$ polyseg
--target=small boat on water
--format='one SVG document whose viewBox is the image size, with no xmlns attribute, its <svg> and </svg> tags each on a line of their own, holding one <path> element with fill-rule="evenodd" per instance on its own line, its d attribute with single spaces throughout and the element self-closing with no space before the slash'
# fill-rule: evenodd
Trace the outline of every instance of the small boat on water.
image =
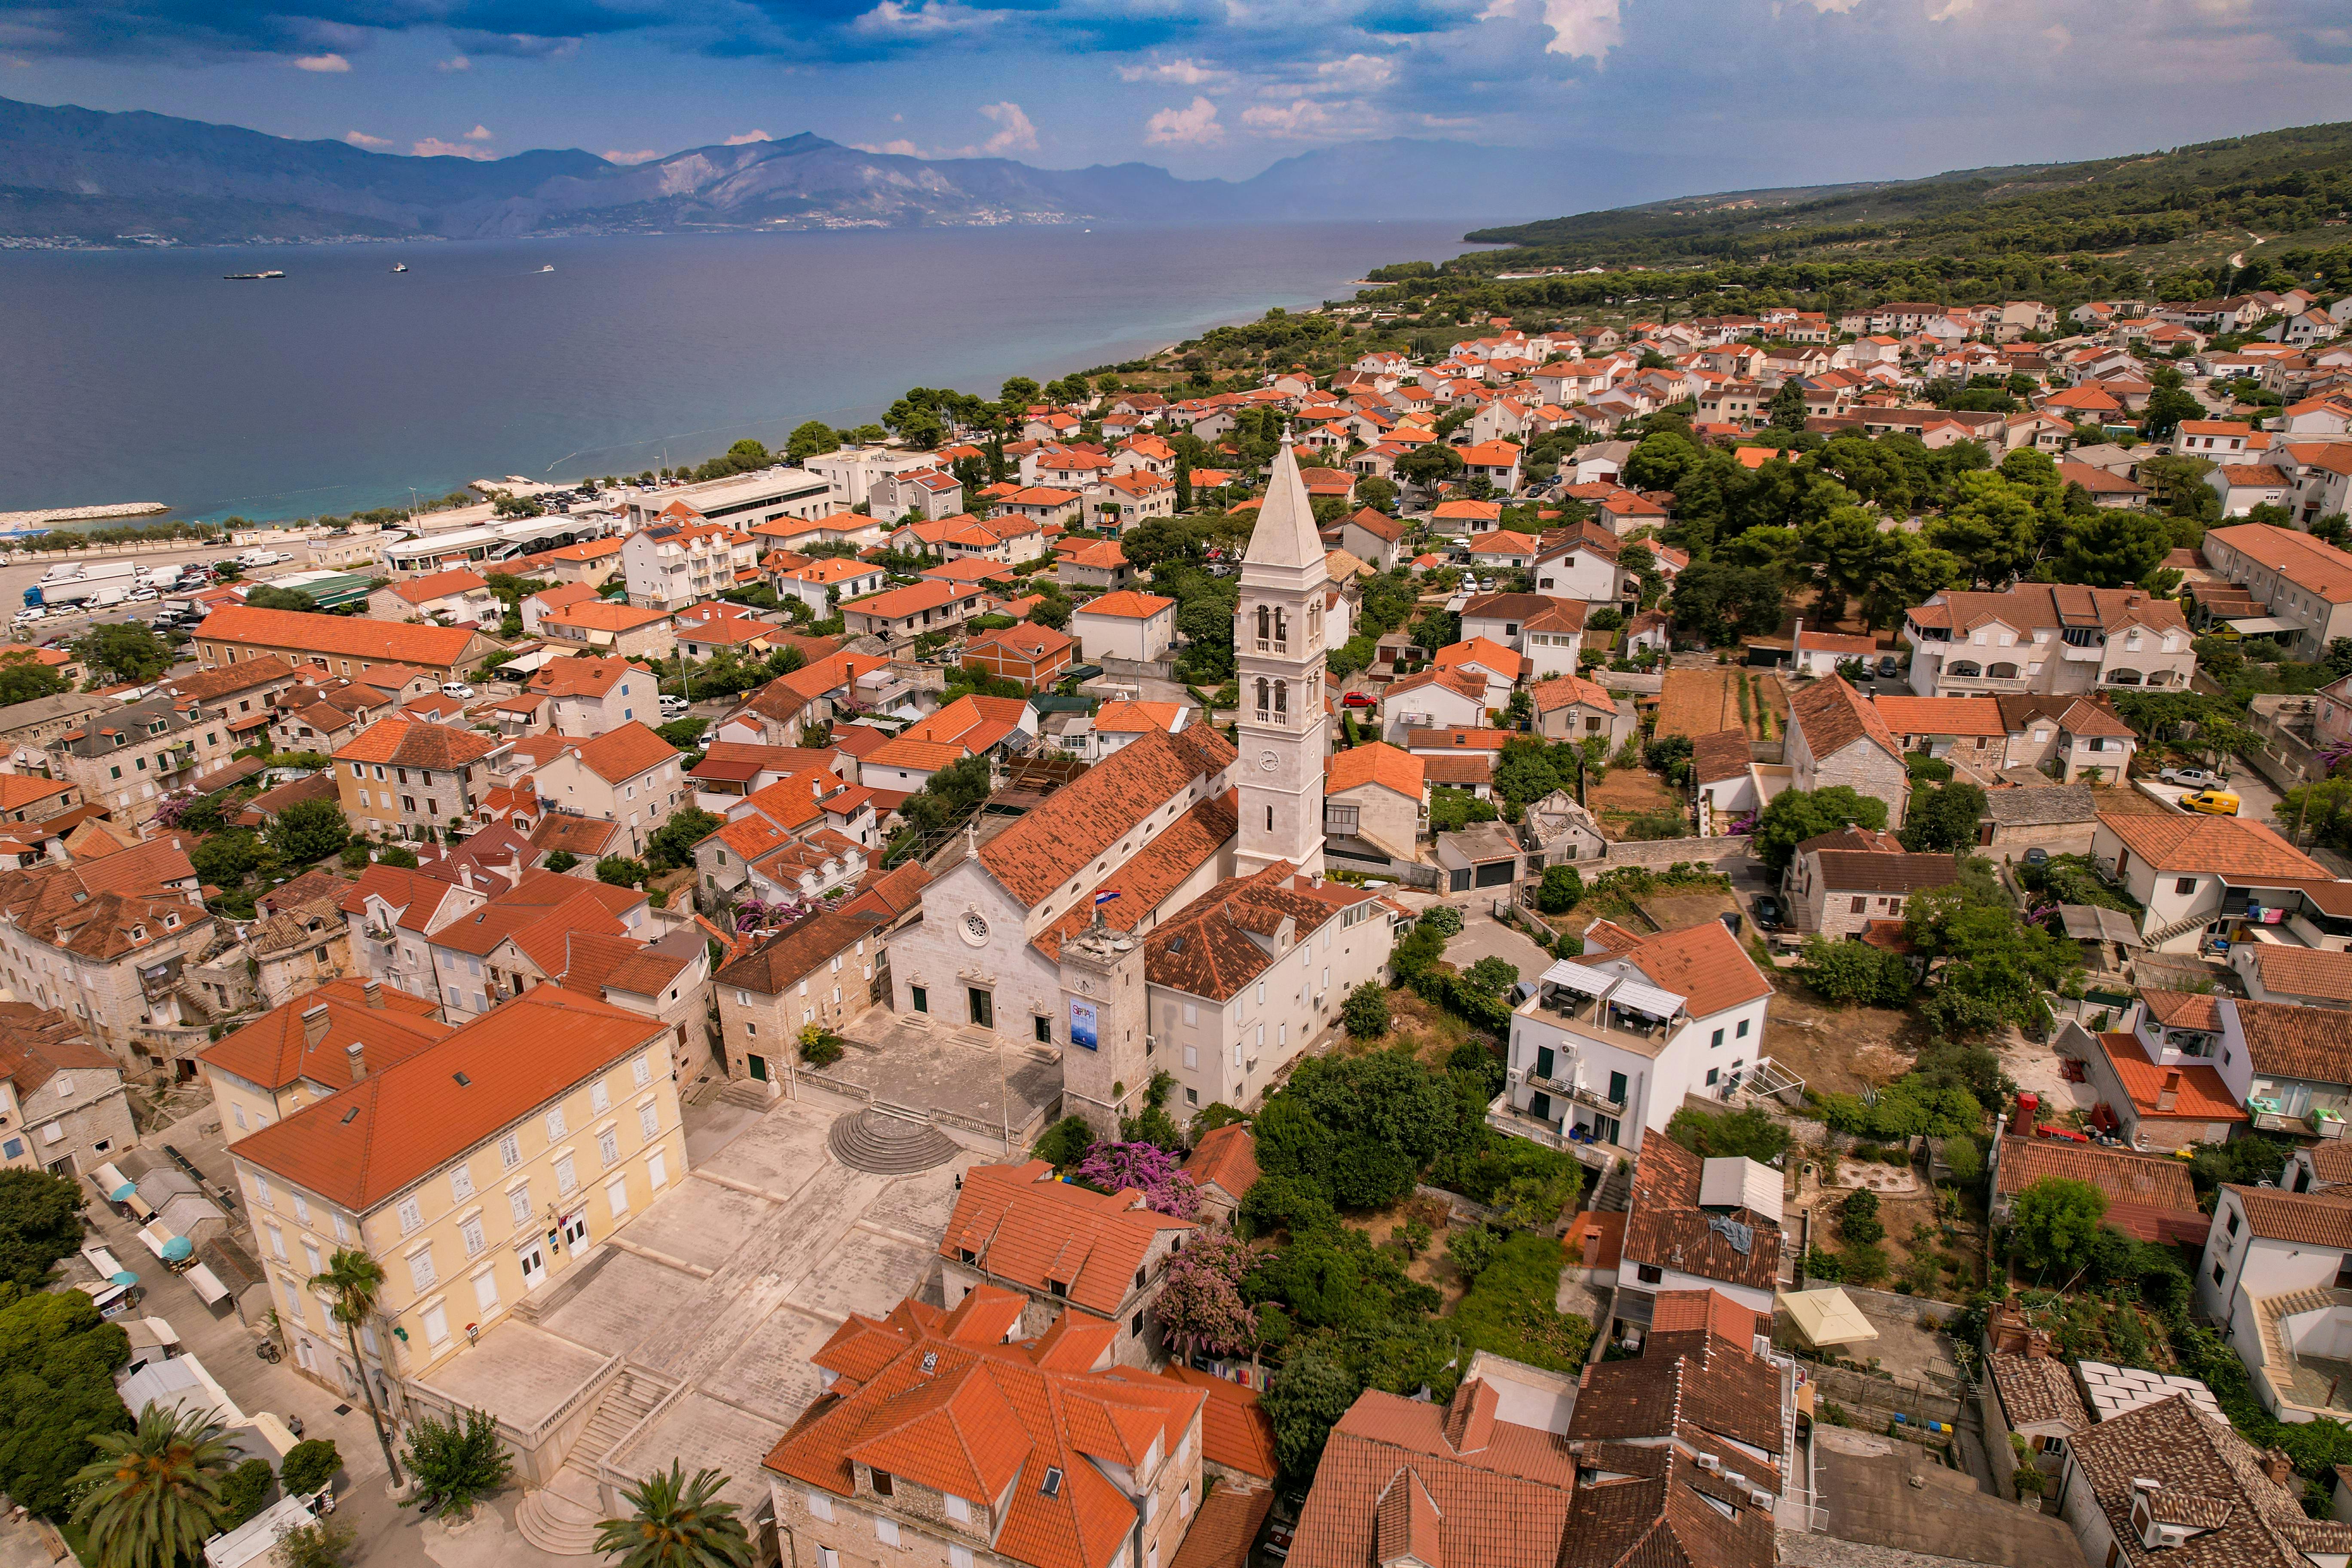
<svg viewBox="0 0 2352 1568">
<path fill-rule="evenodd" d="M 409 271 L 408 266 L 404 263 L 395 263 L 394 267 L 391 269 L 393 273 L 398 274 Z"/>
<path fill-rule="evenodd" d="M 556 269 L 552 264 L 547 264 L 538 270 L 541 273 L 553 273 Z"/>
<path fill-rule="evenodd" d="M 283 279 L 286 275 L 283 270 L 270 270 L 224 275 L 226 280 L 268 280 Z"/>
</svg>

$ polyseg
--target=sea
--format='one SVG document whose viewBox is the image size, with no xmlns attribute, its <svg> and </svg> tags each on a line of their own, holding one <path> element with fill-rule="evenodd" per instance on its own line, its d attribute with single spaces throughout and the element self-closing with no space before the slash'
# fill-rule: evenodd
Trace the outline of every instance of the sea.
<svg viewBox="0 0 2352 1568">
<path fill-rule="evenodd" d="M 183 519 L 276 521 L 405 503 L 489 477 L 560 480 L 696 463 L 747 436 L 777 447 L 799 422 L 866 423 L 913 384 L 993 395 L 1014 374 L 1041 379 L 1136 357 L 1216 325 L 1350 296 L 1349 282 L 1381 263 L 1460 255 L 1467 222 L 1460 221 L 1153 227 L 1021 226 L 85 251 L 0 250 L 0 336 L 11 364 L 0 380 L 0 511 L 153 500 Z M 283 279 L 230 282 L 224 275 L 268 269 Z"/>
</svg>

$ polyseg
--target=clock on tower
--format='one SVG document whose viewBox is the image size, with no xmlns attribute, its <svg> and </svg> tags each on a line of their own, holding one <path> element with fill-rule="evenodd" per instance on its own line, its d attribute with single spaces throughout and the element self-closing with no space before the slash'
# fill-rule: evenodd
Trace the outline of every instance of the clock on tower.
<svg viewBox="0 0 2352 1568">
<path fill-rule="evenodd" d="M 1236 664 L 1240 691 L 1239 751 L 1252 762 L 1238 784 L 1239 822 L 1237 869 L 1245 875 L 1281 860 L 1308 874 L 1323 870 L 1322 787 L 1327 746 L 1325 611 L 1329 584 L 1326 558 L 1289 436 L 1286 431 L 1241 569 L 1235 631 Z"/>
</svg>

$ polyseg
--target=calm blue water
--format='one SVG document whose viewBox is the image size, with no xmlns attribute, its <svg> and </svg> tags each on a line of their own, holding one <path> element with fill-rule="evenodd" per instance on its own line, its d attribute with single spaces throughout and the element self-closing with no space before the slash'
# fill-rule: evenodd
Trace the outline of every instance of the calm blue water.
<svg viewBox="0 0 2352 1568">
<path fill-rule="evenodd" d="M 111 252 L 0 252 L 0 333 L 10 366 L 0 377 L 0 510 L 155 500 L 188 517 L 278 519 L 380 506 L 490 476 L 572 478 L 698 461 L 747 435 L 774 443 L 803 419 L 862 423 L 911 384 L 990 394 L 1014 373 L 1045 378 L 1137 355 L 1217 323 L 1347 295 L 1346 281 L 1385 261 L 1458 255 L 1460 224 L 1364 223 L 1170 229 L 1029 227 Z M 222 274 L 278 268 L 280 281 L 226 282 Z"/>
</svg>

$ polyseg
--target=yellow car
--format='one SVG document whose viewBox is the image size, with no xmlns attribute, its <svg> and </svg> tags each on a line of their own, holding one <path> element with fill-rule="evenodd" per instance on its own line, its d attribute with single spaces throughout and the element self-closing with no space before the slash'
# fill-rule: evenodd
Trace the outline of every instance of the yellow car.
<svg viewBox="0 0 2352 1568">
<path fill-rule="evenodd" d="M 2181 798 L 2180 805 L 2187 810 L 2211 815 L 2234 816 L 2240 813 L 2240 797 L 2235 794 L 2221 790 L 2207 789 L 2189 793 Z"/>
</svg>

